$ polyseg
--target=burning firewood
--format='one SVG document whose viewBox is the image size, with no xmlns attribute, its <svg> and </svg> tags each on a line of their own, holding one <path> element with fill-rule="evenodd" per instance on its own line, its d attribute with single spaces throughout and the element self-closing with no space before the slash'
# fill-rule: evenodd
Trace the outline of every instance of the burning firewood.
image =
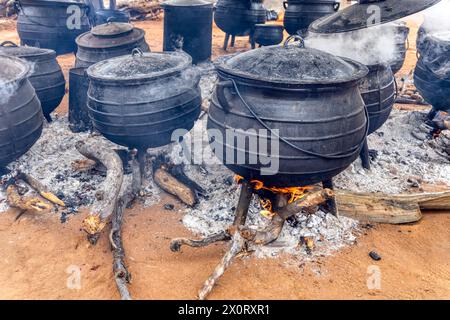
<svg viewBox="0 0 450 320">
<path fill-rule="evenodd" d="M 303 209 L 324 203 L 335 195 L 331 189 L 323 189 L 321 190 L 311 191 L 305 194 L 300 198 L 290 203 L 291 197 L 285 193 L 276 193 L 273 207 L 275 214 L 267 227 L 261 230 L 255 230 L 244 226 L 245 221 L 242 217 L 239 223 L 230 228 L 228 232 L 232 237 L 230 248 L 224 256 L 210 277 L 207 279 L 199 293 L 199 300 L 205 300 L 217 282 L 231 264 L 236 256 L 242 252 L 247 250 L 253 245 L 266 245 L 277 240 L 281 232 L 287 218 L 296 214 L 300 213 Z M 251 198 L 246 201 L 242 201 L 237 207 L 245 205 L 247 209 L 243 212 L 246 217 Z M 245 199 L 245 191 L 241 191 L 241 199 Z M 242 187 L 245 190 L 247 184 Z"/>
<path fill-rule="evenodd" d="M 123 181 L 123 165 L 121 160 L 115 151 L 100 147 L 95 141 L 85 142 L 79 141 L 76 145 L 77 150 L 83 155 L 90 159 L 103 164 L 107 169 L 107 175 L 102 185 L 97 192 L 97 198 L 92 207 L 90 214 L 83 222 L 83 228 L 88 234 L 89 241 L 94 244 L 96 243 L 101 232 L 116 208 L 117 201 Z"/>
<path fill-rule="evenodd" d="M 146 0 L 148 1 L 142 0 L 118 0 L 117 3 L 117 7 L 122 10 L 128 11 L 132 20 L 157 19 L 163 10 L 158 0 Z"/>
</svg>

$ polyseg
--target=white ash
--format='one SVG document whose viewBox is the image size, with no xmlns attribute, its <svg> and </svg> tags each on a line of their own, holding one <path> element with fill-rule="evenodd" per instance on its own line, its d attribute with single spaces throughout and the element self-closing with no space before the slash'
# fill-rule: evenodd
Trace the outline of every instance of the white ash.
<svg viewBox="0 0 450 320">
<path fill-rule="evenodd" d="M 365 192 L 401 193 L 410 191 L 412 187 L 420 187 L 420 183 L 435 184 L 450 184 L 450 156 L 442 149 L 450 138 L 450 132 L 444 130 L 437 139 L 429 139 L 424 132 L 420 132 L 428 112 L 420 111 L 402 111 L 394 109 L 390 117 L 383 127 L 368 137 L 369 149 L 375 149 L 379 155 L 372 162 L 370 171 L 363 169 L 359 159 L 335 179 L 336 186 L 342 189 Z M 418 131 L 422 134 L 422 138 L 418 139 L 413 134 Z"/>
<path fill-rule="evenodd" d="M 54 117 L 54 122 L 45 125 L 41 138 L 37 142 L 28 152 L 19 159 L 8 166 L 8 169 L 13 170 L 18 169 L 31 175 L 45 185 L 49 187 L 52 192 L 63 198 L 69 208 L 68 211 L 64 211 L 63 214 L 76 212 L 79 207 L 84 206 L 88 207 L 92 204 L 95 198 L 95 193 L 105 178 L 98 172 L 91 171 L 85 172 L 74 171 L 71 164 L 76 160 L 85 159 L 76 149 L 75 145 L 77 141 L 85 141 L 91 138 L 95 138 L 96 142 L 100 145 L 113 149 L 123 149 L 123 148 L 105 139 L 101 136 L 97 134 L 83 133 L 74 133 L 70 131 L 67 117 Z M 147 180 L 143 187 L 145 194 L 144 200 L 147 205 L 151 205 L 159 201 L 158 190 L 153 184 L 152 180 L 147 177 Z M 0 212 L 6 211 L 9 207 L 6 202 L 6 195 L 4 190 L 0 190 Z"/>
</svg>

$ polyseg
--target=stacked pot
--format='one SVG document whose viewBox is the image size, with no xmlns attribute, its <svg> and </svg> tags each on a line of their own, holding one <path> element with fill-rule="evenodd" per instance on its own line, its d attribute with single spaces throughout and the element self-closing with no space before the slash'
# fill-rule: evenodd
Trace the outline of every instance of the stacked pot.
<svg viewBox="0 0 450 320">
<path fill-rule="evenodd" d="M 141 29 L 133 27 L 131 24 L 125 23 L 110 22 L 96 27 L 89 31 L 77 37 L 76 42 L 78 46 L 76 57 L 75 68 L 70 70 L 69 113 L 69 120 L 71 129 L 75 132 L 90 130 L 92 126 L 89 116 L 87 106 L 87 92 L 89 81 L 85 72 L 88 67 L 98 62 L 111 58 L 130 54 L 136 47 L 145 52 L 151 50 L 145 40 L 145 32 Z"/>
<path fill-rule="evenodd" d="M 15 57 L 0 55 L 0 169 L 4 168 L 11 162 L 15 160 L 28 151 L 39 138 L 42 132 L 43 118 L 41 107 L 33 87 L 28 79 L 30 68 L 27 62 Z"/>
<path fill-rule="evenodd" d="M 54 50 L 29 47 L 25 46 L 19 47 L 15 43 L 7 41 L 0 44 L 0 54 L 5 55 L 18 57 L 24 59 L 30 64 L 31 70 L 29 76 L 29 80 L 35 90 L 43 111 L 45 117 L 50 123 L 51 119 L 50 114 L 59 106 L 65 94 L 65 80 L 61 68 L 56 59 L 56 54 Z"/>
</svg>

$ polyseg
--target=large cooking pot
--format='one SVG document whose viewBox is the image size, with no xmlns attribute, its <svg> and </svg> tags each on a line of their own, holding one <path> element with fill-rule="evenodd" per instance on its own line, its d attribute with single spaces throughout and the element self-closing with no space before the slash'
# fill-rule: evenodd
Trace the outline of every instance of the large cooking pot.
<svg viewBox="0 0 450 320">
<path fill-rule="evenodd" d="M 56 55 L 55 51 L 48 49 L 43 49 L 24 46 L 18 47 L 14 42 L 7 41 L 0 44 L 0 54 L 14 56 L 21 58 L 29 62 L 32 68 L 29 76 L 29 80 L 33 86 L 40 101 L 44 115 L 48 121 L 52 121 L 50 115 L 60 104 L 65 94 L 65 79 L 61 69 L 56 59 Z"/>
<path fill-rule="evenodd" d="M 90 29 L 88 14 L 89 7 L 81 0 L 17 0 L 17 5 L 19 9 L 19 13 L 17 25 L 17 30 L 22 44 L 36 47 L 52 49 L 59 55 L 76 51 L 75 37 Z"/>
<path fill-rule="evenodd" d="M 366 66 L 348 59 L 340 58 L 318 50 L 285 44 L 284 46 L 269 46 L 250 51 L 224 59 L 216 64 L 220 82 L 216 86 L 209 110 L 208 126 L 211 144 L 215 153 L 230 170 L 248 179 L 262 180 L 266 185 L 278 187 L 295 186 L 303 186 L 329 180 L 349 166 L 358 156 L 368 130 L 368 116 L 358 86 L 368 72 Z M 251 150 L 252 142 L 267 140 L 264 129 L 268 130 L 270 142 L 279 140 L 279 155 L 273 147 Z M 267 153 L 274 160 L 279 160 L 279 170 L 271 174 L 266 174 L 267 162 Z M 228 139 L 226 135 L 237 136 L 237 141 L 250 141 L 244 145 L 236 145 L 234 138 Z"/>
<path fill-rule="evenodd" d="M 285 8 L 284 25 L 287 32 L 292 35 L 304 33 L 312 22 L 322 17 L 333 13 L 339 10 L 340 2 L 333 0 L 288 0 L 283 3 Z"/>
<path fill-rule="evenodd" d="M 133 25 L 127 23 L 109 22 L 95 27 L 90 31 L 85 33 L 77 37 L 76 41 L 78 48 L 75 65 L 77 67 L 88 67 L 100 61 L 124 55 L 129 55 L 133 49 L 138 48 L 144 52 L 150 51 L 149 47 L 145 40 L 145 32 L 141 29 L 133 27 Z"/>
<path fill-rule="evenodd" d="M 108 139 L 118 144 L 134 148 L 143 149 L 170 144 L 173 131 L 177 129 L 191 130 L 200 113 L 201 97 L 198 74 L 191 67 L 191 56 L 181 52 L 143 53 L 137 49 L 130 55 L 114 58 L 103 61 L 89 67 L 87 71 L 90 82 L 88 94 L 88 103 L 89 111 L 94 127 Z"/>
<path fill-rule="evenodd" d="M 392 28 L 395 35 L 395 50 L 394 59 L 390 63 L 391 69 L 393 74 L 396 74 L 402 67 L 404 63 L 406 57 L 406 53 L 409 48 L 409 44 L 408 37 L 410 29 L 403 23 L 393 23 L 383 27 L 388 28 Z"/>
<path fill-rule="evenodd" d="M 163 3 L 164 13 L 164 34 L 163 51 L 175 51 L 181 49 L 191 55 L 194 64 L 211 59 L 212 45 L 212 31 L 213 9 L 213 2 L 202 0 L 170 0 Z"/>
<path fill-rule="evenodd" d="M 368 75 L 363 80 L 360 85 L 361 94 L 369 114 L 369 134 L 373 133 L 381 127 L 387 120 L 392 110 L 395 101 L 396 89 L 395 79 L 393 74 L 389 65 L 385 63 L 378 64 L 366 66 L 370 69 Z"/>
<path fill-rule="evenodd" d="M 27 78 L 30 68 L 26 61 L 20 59 L 15 57 L 0 55 L 0 160 L 0 168 L 3 168 L 29 150 L 41 135 L 43 123 L 43 117 L 40 104 L 33 87 Z"/>
<path fill-rule="evenodd" d="M 214 20 L 217 26 L 228 35 L 241 36 L 250 35 L 253 31 L 254 25 L 260 23 L 265 23 L 267 17 L 267 13 L 261 0 L 219 0 L 216 5 Z"/>
<path fill-rule="evenodd" d="M 425 100 L 433 106 L 433 111 L 443 111 L 450 112 L 450 31 L 441 31 L 443 32 L 428 33 L 426 42 L 422 50 L 414 72 L 414 83 L 419 92 Z"/>
</svg>

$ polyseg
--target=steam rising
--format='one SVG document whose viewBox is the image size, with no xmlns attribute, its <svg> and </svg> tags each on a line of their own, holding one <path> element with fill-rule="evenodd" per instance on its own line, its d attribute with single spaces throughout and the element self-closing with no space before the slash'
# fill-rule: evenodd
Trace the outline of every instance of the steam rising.
<svg viewBox="0 0 450 320">
<path fill-rule="evenodd" d="M 350 32 L 334 34 L 323 34 L 309 33 L 305 41 L 306 46 L 328 52 L 335 55 L 349 58 L 367 65 L 373 65 L 383 63 L 389 63 L 397 58 L 396 43 L 402 42 L 397 32 L 396 24 L 387 24 Z"/>
<path fill-rule="evenodd" d="M 8 60 L 3 63 L 0 69 L 0 106 L 4 105 L 4 104 L 8 103 L 12 96 L 15 94 L 19 87 L 18 81 L 10 81 L 16 78 L 16 76 L 20 71 L 16 67 L 12 65 L 8 65 Z M 22 60 L 23 62 L 28 64 L 30 68 L 28 75 L 31 75 L 34 71 L 35 64 L 27 61 Z"/>
<path fill-rule="evenodd" d="M 442 31 L 450 31 L 450 0 L 444 0 L 439 3 L 423 12 L 424 18 L 424 22 L 423 26 L 427 32 Z"/>
</svg>

